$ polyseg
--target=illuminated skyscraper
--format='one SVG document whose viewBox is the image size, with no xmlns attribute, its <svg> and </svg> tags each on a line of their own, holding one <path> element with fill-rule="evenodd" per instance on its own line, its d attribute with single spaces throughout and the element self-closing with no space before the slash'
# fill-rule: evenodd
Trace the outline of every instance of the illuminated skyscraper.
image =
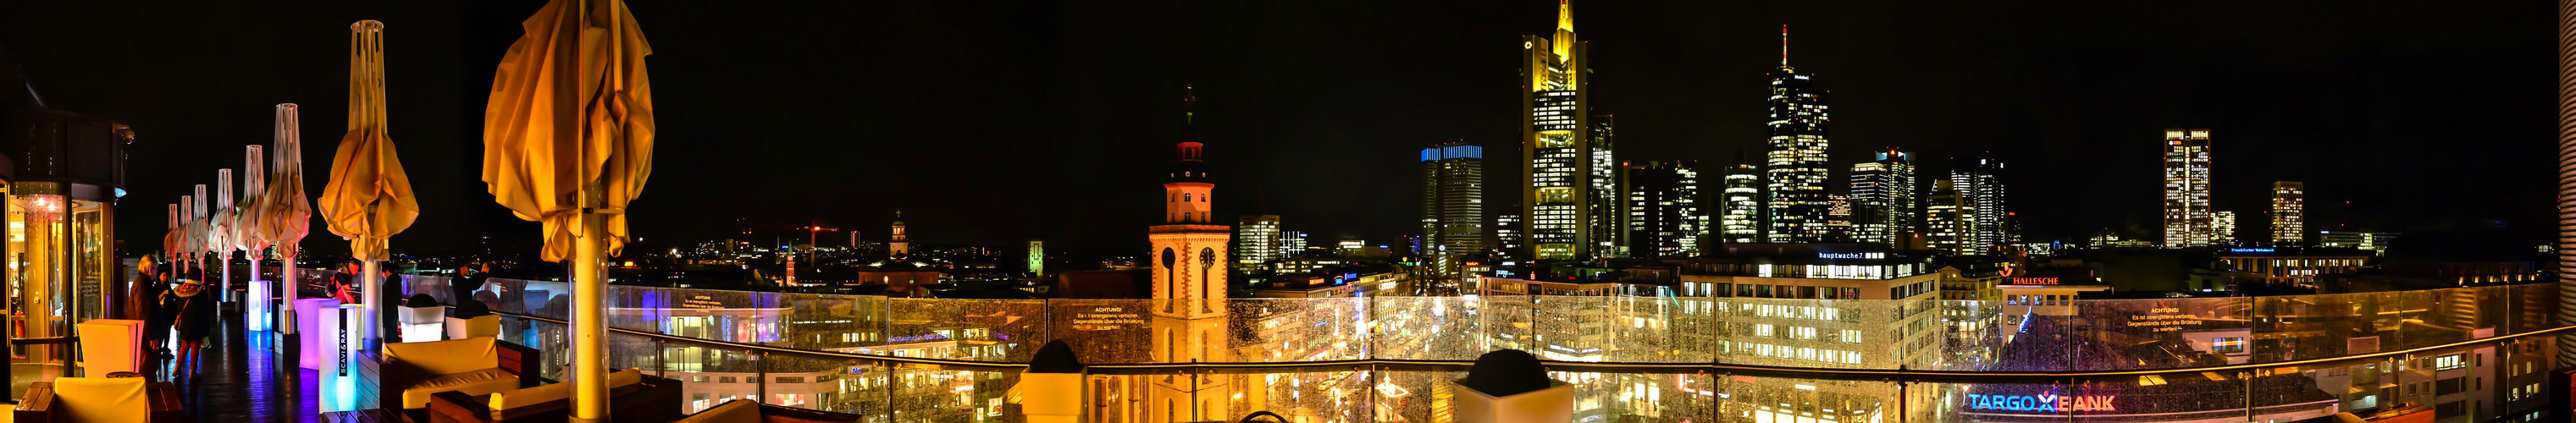
<svg viewBox="0 0 2576 423">
<path fill-rule="evenodd" d="M 2233 245 L 2236 239 L 2234 235 L 2237 221 L 2234 211 L 2215 211 L 2213 215 L 2213 243 Z"/>
<path fill-rule="evenodd" d="M 1729 167 L 1723 177 L 1723 191 L 1717 205 L 1720 211 L 1719 238 L 1725 243 L 1746 243 L 1765 242 L 1762 232 L 1764 222 L 1761 216 L 1761 169 L 1753 164 L 1740 163 Z"/>
<path fill-rule="evenodd" d="M 1233 264 L 1234 271 L 1250 273 L 1263 270 L 1263 264 L 1271 260 L 1279 258 L 1283 251 L 1281 239 L 1280 217 L 1276 215 L 1244 215 L 1239 218 L 1239 223 L 1235 226 L 1231 254 L 1236 260 Z"/>
<path fill-rule="evenodd" d="M 1511 257 L 1523 257 L 1523 248 L 1526 239 L 1522 230 L 1524 220 L 1519 213 L 1503 213 L 1496 216 L 1494 223 L 1495 233 L 1496 249 Z"/>
<path fill-rule="evenodd" d="M 1627 210 L 1626 227 L 1627 254 L 1643 258 L 1666 257 L 1686 257 L 1697 252 L 1697 237 L 1702 232 L 1700 211 L 1701 193 L 1695 163 L 1651 161 L 1626 165 Z"/>
<path fill-rule="evenodd" d="M 1849 240 L 1852 224 L 1853 211 L 1850 196 L 1846 194 L 1828 194 L 1829 206 L 1827 215 L 1828 241 L 1837 242 L 1844 242 Z"/>
<path fill-rule="evenodd" d="M 1452 141 L 1419 151 L 1423 172 L 1421 232 L 1423 244 L 1421 255 L 1438 277 L 1456 275 L 1458 258 L 1477 253 L 1485 248 L 1483 171 L 1482 147 Z"/>
<path fill-rule="evenodd" d="M 2005 188 L 1999 179 L 2004 165 L 1999 161 L 1980 157 L 1972 162 L 1962 161 L 1958 170 L 1951 173 L 1952 186 L 1961 196 L 1961 204 L 1973 212 L 1968 214 L 1975 220 L 1974 229 L 1967 238 L 1970 247 L 1976 251 L 1988 251 L 1995 246 L 2010 243 L 2010 225 L 2007 221 L 2009 214 L 2005 202 Z"/>
<path fill-rule="evenodd" d="M 1619 174 L 1621 167 L 1615 157 L 1615 134 L 1614 115 L 1594 115 L 1589 125 L 1592 144 L 1590 170 L 1590 192 L 1593 197 L 1590 201 L 1589 218 L 1590 229 L 1586 232 L 1593 238 L 1594 248 L 1592 257 L 1607 257 L 1620 255 L 1619 248 L 1627 244 L 1620 239 L 1625 234 L 1621 224 L 1623 207 L 1620 200 Z"/>
<path fill-rule="evenodd" d="M 1787 59 L 1787 28 L 1784 24 L 1782 28 L 1782 53 L 1780 66 L 1770 72 L 1770 132 L 1767 165 L 1768 178 L 1767 231 L 1770 242 L 1793 243 L 1823 242 L 1829 231 L 1827 219 L 1831 207 L 1826 184 L 1829 177 L 1827 127 L 1829 120 L 1824 91 L 1816 87 L 1813 74 L 1801 73 L 1789 66 Z"/>
<path fill-rule="evenodd" d="M 1579 259 L 1590 254 L 1598 246 L 1592 227 L 1593 205 L 1599 195 L 1589 192 L 1593 187 L 1595 154 L 1584 78 L 1588 77 L 1587 46 L 1577 41 L 1572 25 L 1570 6 L 1561 0 L 1557 26 L 1552 36 L 1524 35 L 1524 96 L 1522 109 L 1527 111 L 1522 128 L 1524 163 L 1524 231 L 1532 259 Z"/>
<path fill-rule="evenodd" d="M 2304 183 L 2295 181 L 2278 181 L 2273 184 L 2272 195 L 2270 238 L 2273 244 L 2279 246 L 2300 246 L 2304 244 Z"/>
<path fill-rule="evenodd" d="M 2163 248 L 2180 248 L 2209 245 L 2214 242 L 2214 216 L 2210 200 L 2210 156 L 2211 142 L 2208 129 L 2167 129 L 2165 142 L 2163 172 L 2165 184 L 2163 205 L 2164 231 Z"/>
<path fill-rule="evenodd" d="M 1955 188 L 1952 180 L 1936 180 L 1928 202 L 1926 213 L 1926 238 L 1927 248 L 1953 252 L 1959 254 L 1980 254 L 1985 251 L 1975 243 L 1974 234 L 1978 231 L 1974 205 L 1968 202 L 1965 195 Z"/>
<path fill-rule="evenodd" d="M 1853 241 L 1895 246 L 1907 236 L 1920 230 L 1917 224 L 1922 215 L 1922 204 L 1918 197 L 1914 166 L 1910 155 L 1891 147 L 1876 153 L 1876 161 L 1856 164 L 1852 169 L 1850 190 L 1853 209 Z"/>
</svg>

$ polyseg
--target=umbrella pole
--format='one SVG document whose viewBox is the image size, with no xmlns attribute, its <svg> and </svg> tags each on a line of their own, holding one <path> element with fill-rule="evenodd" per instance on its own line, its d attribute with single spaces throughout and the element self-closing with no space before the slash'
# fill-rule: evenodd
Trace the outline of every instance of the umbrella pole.
<svg viewBox="0 0 2576 423">
<path fill-rule="evenodd" d="M 378 290 L 385 289 L 379 260 L 363 260 L 363 284 L 360 292 L 363 316 L 361 320 L 364 327 L 360 333 L 364 334 L 359 344 L 379 348 L 382 334 L 380 318 L 381 303 L 384 292 Z"/>
<path fill-rule="evenodd" d="M 572 343 L 572 368 L 569 375 L 574 393 L 572 415 L 574 421 L 603 421 L 609 417 L 609 394 L 606 371 L 604 283 L 601 264 L 605 259 L 604 216 L 585 208 L 578 217 L 581 227 L 575 236 L 573 297 L 569 330 Z"/>
<path fill-rule="evenodd" d="M 283 306 L 278 307 L 275 311 L 276 320 L 273 324 L 276 331 L 283 334 L 292 334 L 296 333 L 295 319 L 293 305 L 298 296 L 299 280 L 299 273 L 294 254 L 285 248 L 280 248 L 281 269 L 278 283 L 282 286 Z"/>
<path fill-rule="evenodd" d="M 219 302 L 232 302 L 232 283 L 233 277 L 230 262 L 234 255 L 234 251 L 230 250 L 225 250 L 221 260 L 222 266 L 222 280 L 220 284 L 220 290 L 217 298 Z"/>
</svg>

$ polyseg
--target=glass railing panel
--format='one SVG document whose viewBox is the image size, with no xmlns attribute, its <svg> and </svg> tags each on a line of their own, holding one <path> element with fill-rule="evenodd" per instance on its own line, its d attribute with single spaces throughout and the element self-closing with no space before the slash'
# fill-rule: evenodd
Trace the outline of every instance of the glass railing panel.
<svg viewBox="0 0 2576 423">
<path fill-rule="evenodd" d="M 1931 367 L 1941 342 L 1939 317 L 1933 301 L 1903 302 L 1855 300 L 1727 298 L 1719 303 L 1720 323 L 1712 334 L 1716 363 L 1791 367 L 1897 369 Z"/>
<path fill-rule="evenodd" d="M 2394 334 L 2381 344 L 2384 351 L 2431 346 L 2495 336 L 2498 328 L 2496 316 L 2486 314 L 2486 305 L 2492 303 L 2493 298 L 2485 294 L 2490 290 L 2483 287 L 2406 291 L 2386 293 L 2393 303 L 2390 311 L 2395 313 L 2396 320 L 2392 326 Z"/>
<path fill-rule="evenodd" d="M 1925 370 L 1969 371 L 1994 371 L 2013 366 L 2039 366 L 2056 365 L 2063 369 L 2063 359 L 2048 359 L 2044 356 L 2020 359 L 2007 363 L 2003 356 L 2005 341 L 2027 333 L 2019 331 L 2024 315 L 2004 315 L 2001 301 L 1943 300 L 1931 303 L 1939 326 L 1933 354 L 1935 359 Z"/>
<path fill-rule="evenodd" d="M 2559 284 L 2553 283 L 2543 284 L 2520 284 L 2500 287 L 2506 291 L 2506 308 L 2509 312 L 2506 321 L 2510 333 L 2517 334 L 2548 329 L 2561 326 L 2554 321 L 2559 305 Z"/>
<path fill-rule="evenodd" d="M 762 393 L 762 362 L 751 351 L 718 347 L 702 344 L 680 342 L 666 344 L 658 353 L 667 378 L 681 382 L 684 413 L 693 413 L 732 400 L 766 401 Z"/>
<path fill-rule="evenodd" d="M 759 344 L 777 342 L 783 338 L 783 331 L 793 327 L 785 323 L 790 310 L 783 302 L 781 293 L 763 292 L 610 286 L 608 292 L 608 323 L 614 328 L 651 332 L 683 337 L 726 342 Z M 555 301 L 569 301 L 569 295 L 558 295 Z"/>
<path fill-rule="evenodd" d="M 1005 395 L 1009 387 L 1017 381 L 1018 370 L 968 370 L 913 367 L 896 367 L 886 371 L 889 404 L 886 421 L 905 422 L 951 422 L 999 420 L 1007 409 Z"/>
<path fill-rule="evenodd" d="M 1673 390 L 1699 397 L 1698 402 L 1714 397 L 1713 413 L 1699 416 L 1683 416 L 1694 421 L 1741 421 L 1890 422 L 1899 421 L 1903 408 L 1898 401 L 1900 391 L 1896 383 L 1869 381 L 1845 381 L 1734 375 L 1703 379 L 1694 377 Z M 1916 421 L 1946 421 L 1942 420 L 1911 420 Z"/>
<path fill-rule="evenodd" d="M 453 282 L 451 278 L 443 276 L 425 275 L 396 275 L 404 291 L 401 296 L 406 299 L 415 294 L 428 294 L 440 304 L 447 305 L 455 304 Z"/>
<path fill-rule="evenodd" d="M 1377 421 L 1420 422 L 1454 421 L 1453 416 L 1457 388 L 1450 382 L 1465 377 L 1465 372 L 1453 372 L 1379 369 L 1369 373 L 1376 380 L 1371 389 L 1371 408 Z"/>
<path fill-rule="evenodd" d="M 888 298 L 880 296 L 837 295 L 821 294 L 779 294 L 781 305 L 787 308 L 778 340 L 771 345 L 806 350 L 844 352 L 857 351 L 861 348 L 885 346 L 890 342 L 885 334 Z"/>
<path fill-rule="evenodd" d="M 1246 338 L 1225 341 L 1237 347 L 1227 356 L 1206 356 L 1209 361 L 1265 362 L 1298 362 L 1360 359 L 1369 358 L 1372 338 L 1366 317 L 1372 304 L 1365 298 L 1340 298 L 1229 299 L 1223 302 L 1224 317 L 1233 327 L 1232 331 L 1245 334 Z M 1181 324 L 1186 320 L 1162 319 Z"/>
<path fill-rule="evenodd" d="M 658 354 L 662 343 L 650 337 L 609 331 L 606 346 L 609 352 L 606 362 L 607 369 L 637 369 L 647 375 L 658 375 L 662 372 Z"/>
<path fill-rule="evenodd" d="M 2065 322 L 2066 342 L 2048 342 L 2044 339 L 2018 338 L 2032 341 L 2005 346 L 2009 349 L 2033 348 L 2038 356 L 2050 355 L 2048 349 L 2056 348 L 2073 363 L 2072 371 L 2172 368 L 2245 363 L 2253 361 L 2252 334 L 2247 298 L 2159 298 L 2081 301 L 2040 301 L 2036 304 L 2005 304 L 2006 310 L 2027 309 L 2022 315 L 2062 315 L 2071 319 L 2032 319 L 2038 322 Z"/>
<path fill-rule="evenodd" d="M 1716 421 L 1714 392 L 1709 396 L 1700 396 L 1700 388 L 1693 386 L 1708 384 L 1707 378 L 1696 374 L 1550 372 L 1549 377 L 1572 385 L 1574 398 L 1573 421 Z"/>
<path fill-rule="evenodd" d="M 2392 341 L 2396 328 L 2402 321 L 2394 293 L 2356 293 L 2294 296 L 2255 297 L 2253 314 L 2263 317 L 2254 323 L 2254 362 L 2266 362 L 2323 358 L 2384 351 L 2382 344 Z"/>
<path fill-rule="evenodd" d="M 1506 326 L 1492 324 L 1490 302 L 1497 299 L 1527 301 L 1522 297 L 1471 297 L 1378 297 L 1369 299 L 1375 317 L 1369 330 L 1370 356 L 1381 359 L 1443 360 L 1473 360 L 1485 352 L 1493 350 L 1494 339 Z"/>
<path fill-rule="evenodd" d="M 562 320 L 566 318 L 571 297 L 568 284 L 564 282 L 492 278 L 486 281 L 484 289 L 476 294 L 478 299 L 484 299 L 494 312 L 521 314 Z"/>
<path fill-rule="evenodd" d="M 907 357 L 1004 362 L 1024 362 L 1032 358 L 1046 336 L 1046 301 L 1037 300 L 938 299 L 887 298 L 884 344 L 859 348 L 849 352 Z"/>
<path fill-rule="evenodd" d="M 1675 318 L 1687 310 L 1700 311 L 1696 305 L 1686 306 L 1679 297 L 1532 297 L 1535 313 L 1532 343 L 1538 347 L 1532 353 L 1548 360 L 1604 362 L 1708 363 L 1716 354 L 1705 347 L 1713 341 L 1703 332 L 1681 331 L 1674 328 Z M 1704 330 L 1711 320 L 1704 315 L 1689 321 Z"/>
<path fill-rule="evenodd" d="M 1473 325 L 1481 330 L 1479 336 L 1484 340 L 1479 351 L 1451 353 L 1479 356 L 1488 351 L 1509 349 L 1528 352 L 1535 356 L 1544 357 L 1545 345 L 1540 339 L 1541 301 L 1551 299 L 1543 296 L 1509 295 L 1481 296 L 1478 300 L 1481 311 L 1473 316 L 1479 321 Z"/>
<path fill-rule="evenodd" d="M 1164 359 L 1153 348 L 1158 345 L 1167 350 L 1181 348 L 1180 338 L 1166 336 L 1157 339 L 1155 327 L 1158 321 L 1171 328 L 1195 328 L 1205 332 L 1227 327 L 1220 318 L 1213 322 L 1158 318 L 1154 313 L 1161 305 L 1155 300 L 1119 299 L 1048 299 L 1047 332 L 1051 338 L 1065 340 L 1083 363 L 1151 363 Z"/>
<path fill-rule="evenodd" d="M 541 376 L 548 380 L 559 381 L 566 380 L 563 372 L 571 362 L 570 341 L 565 331 L 565 325 L 551 322 L 529 319 L 510 318 L 504 317 L 501 339 L 537 350 L 539 357 L 539 368 Z"/>
<path fill-rule="evenodd" d="M 885 368 L 869 362 L 853 360 L 805 357 L 771 354 L 763 358 L 763 400 L 768 404 L 835 412 L 879 416 L 886 414 L 886 407 L 894 392 L 887 389 Z"/>
<path fill-rule="evenodd" d="M 1221 406 L 1222 413 L 1208 413 L 1190 421 L 1237 421 L 1254 411 L 1268 411 L 1284 417 L 1289 421 L 1389 421 L 1372 418 L 1374 400 L 1380 395 L 1373 387 L 1378 385 L 1370 379 L 1375 373 L 1357 369 L 1327 371 L 1264 373 L 1202 373 L 1172 376 L 1176 387 L 1183 383 L 1196 383 L 1202 390 L 1195 397 L 1203 401 L 1213 401 Z M 1181 393 L 1174 389 L 1164 388 L 1162 396 L 1175 396 Z M 1146 376 L 1151 381 L 1163 380 L 1155 376 Z"/>
</svg>

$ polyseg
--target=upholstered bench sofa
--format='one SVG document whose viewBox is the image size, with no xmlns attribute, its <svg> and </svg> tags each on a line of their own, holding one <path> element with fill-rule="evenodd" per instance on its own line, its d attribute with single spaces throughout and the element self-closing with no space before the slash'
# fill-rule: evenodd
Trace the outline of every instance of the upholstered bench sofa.
<svg viewBox="0 0 2576 423">
<path fill-rule="evenodd" d="M 434 393 L 429 412 L 430 422 L 558 422 L 570 420 L 570 383 L 554 383 L 532 387 L 499 391 L 483 395 L 474 395 L 461 391 Z M 612 422 L 668 422 L 680 418 L 683 401 L 680 381 L 643 375 L 637 369 L 620 369 L 609 374 L 611 417 Z"/>
<path fill-rule="evenodd" d="M 412 420 L 423 420 L 434 393 L 453 391 L 476 395 L 535 386 L 541 381 L 538 371 L 539 353 L 533 349 L 489 337 L 475 337 L 463 339 L 428 342 L 386 344 L 381 373 L 383 409 L 398 410 Z"/>
</svg>

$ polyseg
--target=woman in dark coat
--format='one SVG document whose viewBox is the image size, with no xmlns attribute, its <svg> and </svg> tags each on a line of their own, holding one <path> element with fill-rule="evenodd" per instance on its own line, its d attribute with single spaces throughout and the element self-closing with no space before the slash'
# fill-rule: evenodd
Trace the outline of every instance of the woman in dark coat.
<svg viewBox="0 0 2576 423">
<path fill-rule="evenodd" d="M 142 311 L 145 317 L 144 329 L 149 356 L 156 364 L 153 369 L 159 369 L 158 363 L 171 357 L 171 349 L 174 345 L 170 342 L 175 316 L 164 301 L 170 289 L 170 282 L 177 279 L 176 275 L 185 271 L 177 259 L 158 264 L 159 269 L 149 285 L 145 287 L 144 306 Z"/>
<path fill-rule="evenodd" d="M 194 280 L 182 280 L 178 285 L 163 295 L 161 303 L 175 319 L 172 326 L 178 337 L 178 359 L 176 369 L 181 375 L 194 376 L 202 358 L 201 350 L 215 320 L 213 295 L 207 294 L 202 284 Z"/>
</svg>

